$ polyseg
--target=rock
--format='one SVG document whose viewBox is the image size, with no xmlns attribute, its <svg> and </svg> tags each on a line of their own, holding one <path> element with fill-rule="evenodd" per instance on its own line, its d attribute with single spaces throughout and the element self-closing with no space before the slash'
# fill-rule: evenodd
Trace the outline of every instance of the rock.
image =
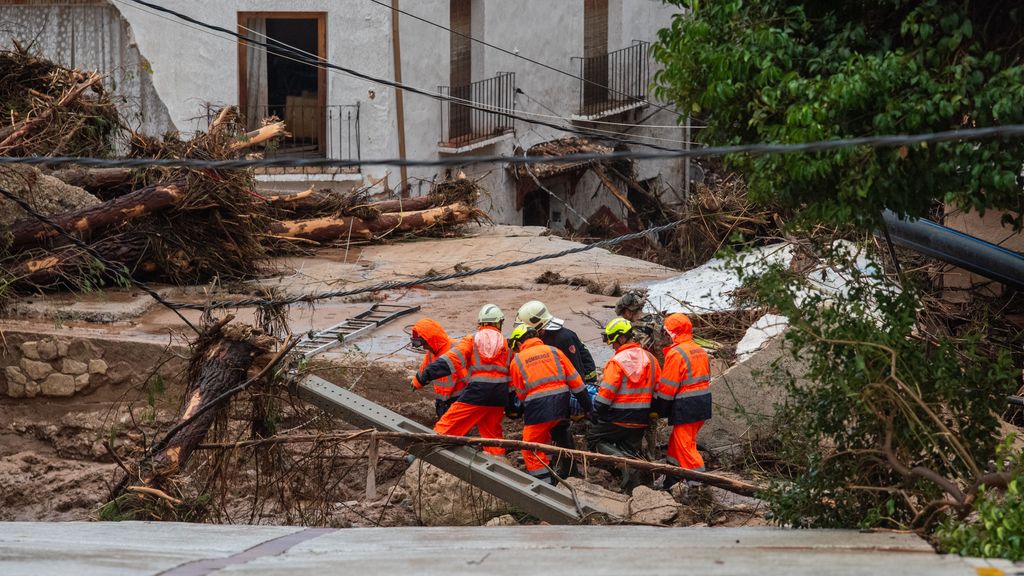
<svg viewBox="0 0 1024 576">
<path fill-rule="evenodd" d="M 108 367 L 107 363 L 101 359 L 91 359 L 88 364 L 88 374 L 97 374 L 101 375 L 106 374 Z"/>
<path fill-rule="evenodd" d="M 513 516 L 509 514 L 506 514 L 493 518 L 487 521 L 483 526 L 515 526 L 519 524 Z"/>
<path fill-rule="evenodd" d="M 25 383 L 18 383 L 8 379 L 7 384 L 7 389 L 6 393 L 8 397 L 13 398 L 21 398 L 25 396 Z"/>
<path fill-rule="evenodd" d="M 88 387 L 90 382 L 90 374 L 81 374 L 75 377 L 75 391 L 77 392 L 82 390 Z"/>
<path fill-rule="evenodd" d="M 651 524 L 666 524 L 676 517 L 681 507 L 669 493 L 662 491 L 657 491 L 645 486 L 638 486 L 633 492 L 628 504 L 630 521 Z"/>
<path fill-rule="evenodd" d="M 757 498 L 740 495 L 712 486 L 705 487 L 713 500 L 720 508 L 743 512 L 767 511 L 770 505 L 764 500 Z"/>
<path fill-rule="evenodd" d="M 68 350 L 68 344 L 67 340 L 63 339 L 57 339 L 57 348 L 59 357 L 63 357 L 67 356 Z"/>
<path fill-rule="evenodd" d="M 46 396 L 73 396 L 76 389 L 75 377 L 63 374 L 55 373 L 50 375 L 42 382 L 41 389 L 42 394 Z"/>
<path fill-rule="evenodd" d="M 52 361 L 58 357 L 58 352 L 56 342 L 52 339 L 45 339 L 37 342 L 37 350 L 40 360 L 45 361 Z"/>
<path fill-rule="evenodd" d="M 62 373 L 75 376 L 87 374 L 89 366 L 84 362 L 83 362 L 69 358 L 64 358 L 62 364 Z"/>
<path fill-rule="evenodd" d="M 422 523 L 429 526 L 479 526 L 509 506 L 491 495 L 421 460 L 417 459 L 405 472 L 402 482 L 411 502 L 414 512 Z"/>
<path fill-rule="evenodd" d="M 134 371 L 129 363 L 121 361 L 108 366 L 105 376 L 110 384 L 120 384 L 126 381 L 130 378 Z"/>
<path fill-rule="evenodd" d="M 94 358 L 101 356 L 93 345 L 87 340 L 79 338 L 75 338 L 68 344 L 67 353 L 67 357 L 85 363 Z"/>
<path fill-rule="evenodd" d="M 24 357 L 33 360 L 40 360 L 40 359 L 37 347 L 39 342 L 33 341 L 28 341 L 22 343 L 20 347 L 22 353 Z"/>
<path fill-rule="evenodd" d="M 31 379 L 37 381 L 44 379 L 54 371 L 48 362 L 42 362 L 23 358 L 20 363 L 22 369 L 27 376 Z"/>
<path fill-rule="evenodd" d="M 7 385 L 7 396 L 14 398 L 19 398 L 25 396 L 25 387 L 29 380 L 22 371 L 16 366 L 7 366 L 5 370 Z"/>
<path fill-rule="evenodd" d="M 40 391 L 40 387 L 39 383 L 33 381 L 29 381 L 25 386 L 25 397 L 29 398 L 33 398 L 38 395 Z"/>
<path fill-rule="evenodd" d="M 9 166 L 0 172 L 0 186 L 27 201 L 36 211 L 47 215 L 92 206 L 100 203 L 99 199 L 81 188 L 69 185 L 52 176 L 44 174 L 37 168 L 30 166 Z M 5 229 L 19 219 L 30 217 L 20 206 L 2 197 L 0 201 L 0 227 Z"/>
<path fill-rule="evenodd" d="M 629 496 L 608 490 L 600 486 L 575 477 L 570 477 L 565 481 L 575 489 L 576 495 L 582 504 L 592 506 L 596 509 L 607 511 L 610 515 L 620 519 L 628 518 L 629 506 Z"/>
</svg>

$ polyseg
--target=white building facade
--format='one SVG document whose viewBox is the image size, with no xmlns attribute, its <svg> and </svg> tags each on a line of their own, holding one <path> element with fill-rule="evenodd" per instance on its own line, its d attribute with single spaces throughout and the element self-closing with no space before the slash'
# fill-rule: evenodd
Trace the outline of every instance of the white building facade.
<svg viewBox="0 0 1024 576">
<path fill-rule="evenodd" d="M 139 67 L 132 95 L 147 103 L 142 128 L 153 133 L 169 128 L 185 133 L 205 128 L 211 109 L 234 104 L 254 122 L 270 113 L 285 119 L 293 136 L 272 154 L 361 160 L 402 157 L 421 160 L 477 155 L 518 155 L 540 143 L 578 135 L 525 121 L 531 120 L 588 131 L 604 146 L 647 151 L 642 142 L 675 149 L 684 147 L 689 135 L 672 108 L 655 102 L 649 90 L 655 67 L 647 48 L 679 9 L 656 0 L 158 0 L 154 3 L 205 22 L 287 49 L 269 51 L 125 0 L 111 2 L 0 2 L 0 32 L 23 41 L 34 36 L 36 50 L 65 64 L 104 69 Z M 592 172 L 571 170 L 536 185 L 505 165 L 463 166 L 466 176 L 478 179 L 488 194 L 479 205 L 497 223 L 546 225 L 558 229 L 581 230 L 595 216 L 609 226 L 627 221 L 629 212 L 619 197 L 631 195 L 627 182 L 618 180 L 616 196 Z M 431 180 L 444 177 L 444 168 L 365 166 L 355 171 L 261 175 L 262 186 L 273 188 L 373 186 L 417 196 L 428 192 Z M 635 162 L 631 180 L 659 193 L 681 195 L 686 187 L 685 164 L 679 159 Z M 394 87 L 296 61 L 294 49 L 360 73 L 468 101 L 476 108 L 505 110 L 526 120 L 512 119 L 405 91 L 400 105 Z"/>
</svg>

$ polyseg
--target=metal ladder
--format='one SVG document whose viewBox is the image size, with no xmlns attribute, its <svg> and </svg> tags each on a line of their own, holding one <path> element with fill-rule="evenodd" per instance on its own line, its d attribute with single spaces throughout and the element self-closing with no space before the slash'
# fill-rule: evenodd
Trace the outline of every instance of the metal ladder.
<svg viewBox="0 0 1024 576">
<path fill-rule="evenodd" d="M 380 326 L 401 317 L 419 311 L 421 306 L 408 306 L 388 304 L 375 304 L 365 311 L 328 328 L 305 337 L 295 346 L 293 353 L 303 358 L 308 358 L 341 345 L 367 333 Z"/>
</svg>

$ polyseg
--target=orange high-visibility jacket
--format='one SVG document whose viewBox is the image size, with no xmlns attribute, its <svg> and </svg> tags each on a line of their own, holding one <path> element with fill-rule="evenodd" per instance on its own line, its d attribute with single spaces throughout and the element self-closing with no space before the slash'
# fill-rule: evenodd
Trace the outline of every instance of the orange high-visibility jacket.
<svg viewBox="0 0 1024 576">
<path fill-rule="evenodd" d="M 467 383 L 459 402 L 481 406 L 505 406 L 508 398 L 509 370 L 509 352 L 506 339 L 497 328 L 490 326 L 483 326 L 474 334 L 464 337 L 446 353 L 420 371 L 419 377 L 431 379 L 451 374 Z"/>
<path fill-rule="evenodd" d="M 667 416 L 671 425 L 692 423 L 710 419 L 712 415 L 712 400 L 710 386 L 710 367 L 708 355 L 704 349 L 693 340 L 692 325 L 687 317 L 681 314 L 675 314 L 666 319 L 666 326 L 673 329 L 673 344 L 665 348 L 665 364 L 657 389 L 657 411 L 663 416 Z"/>
<path fill-rule="evenodd" d="M 595 410 L 600 420 L 628 427 L 645 427 L 649 422 L 653 392 L 661 374 L 660 366 L 653 355 L 640 347 L 639 343 L 631 342 L 620 347 L 615 354 L 605 365 L 598 393 L 595 399 Z"/>
<path fill-rule="evenodd" d="M 421 371 L 437 358 L 450 350 L 452 346 L 452 342 L 443 328 L 435 320 L 428 318 L 424 318 L 415 323 L 412 329 L 413 334 L 425 340 L 429 349 L 424 355 L 418 370 Z M 458 378 L 454 373 L 446 376 L 432 380 L 433 389 L 438 399 L 446 401 L 456 399 L 461 395 L 466 383 Z M 414 375 L 412 385 L 417 389 L 423 388 L 424 384 Z"/>
<path fill-rule="evenodd" d="M 538 338 L 529 338 L 523 342 L 510 367 L 511 387 L 524 405 L 524 424 L 539 424 L 569 417 L 569 393 L 575 394 L 586 399 L 585 411 L 589 411 L 590 402 L 582 379 L 566 355 L 553 346 L 547 346 Z"/>
</svg>

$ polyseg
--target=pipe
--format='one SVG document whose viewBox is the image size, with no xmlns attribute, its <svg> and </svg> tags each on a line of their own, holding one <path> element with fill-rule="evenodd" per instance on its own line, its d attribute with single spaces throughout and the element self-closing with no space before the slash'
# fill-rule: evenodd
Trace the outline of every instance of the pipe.
<svg viewBox="0 0 1024 576">
<path fill-rule="evenodd" d="M 910 220 L 902 219 L 887 209 L 883 214 L 885 224 L 894 243 L 969 271 L 1024 291 L 1024 255 L 925 219 Z"/>
</svg>

